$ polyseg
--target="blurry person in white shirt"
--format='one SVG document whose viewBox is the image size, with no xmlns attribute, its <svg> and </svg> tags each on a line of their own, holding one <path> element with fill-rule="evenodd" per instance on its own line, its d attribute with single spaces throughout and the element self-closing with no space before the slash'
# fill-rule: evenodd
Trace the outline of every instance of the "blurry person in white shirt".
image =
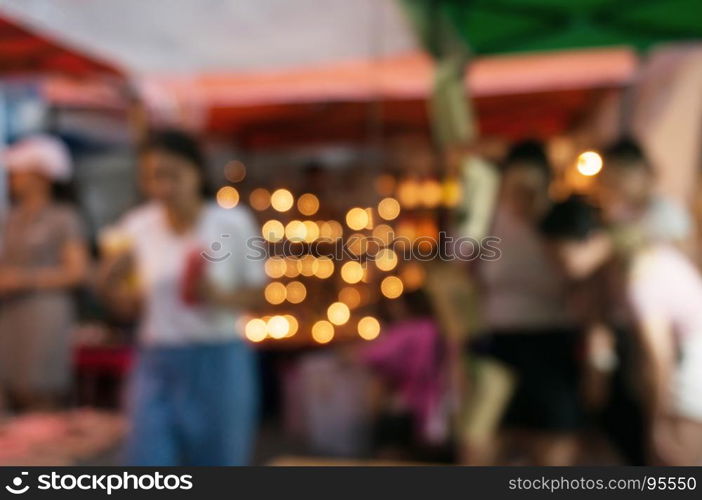
<svg viewBox="0 0 702 500">
<path fill-rule="evenodd" d="M 130 389 L 131 434 L 127 444 L 127 462 L 134 465 L 243 465 L 248 463 L 256 429 L 258 390 L 255 356 L 236 327 L 243 312 L 260 301 L 260 289 L 265 280 L 262 262 L 256 259 L 246 243 L 258 235 L 252 216 L 243 206 L 225 210 L 205 198 L 204 156 L 195 139 L 177 129 L 153 133 L 140 151 L 140 180 L 148 185 L 151 201 L 126 215 L 116 228 L 125 241 L 122 250 L 106 257 L 102 271 L 103 289 L 121 288 L 123 303 L 125 293 L 132 291 L 131 302 L 139 305 L 139 348 Z M 130 287 L 122 286 L 128 276 L 136 276 Z"/>
</svg>

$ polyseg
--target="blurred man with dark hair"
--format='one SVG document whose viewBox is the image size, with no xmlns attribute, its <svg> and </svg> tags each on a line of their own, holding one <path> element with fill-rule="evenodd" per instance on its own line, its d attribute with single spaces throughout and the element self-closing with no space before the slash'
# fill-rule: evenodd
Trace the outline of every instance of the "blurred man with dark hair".
<svg viewBox="0 0 702 500">
<path fill-rule="evenodd" d="M 692 224 L 690 216 L 685 209 L 673 200 L 663 197 L 655 192 L 655 173 L 642 150 L 633 140 L 626 138 L 611 145 L 603 151 L 605 165 L 598 179 L 596 195 L 608 219 L 627 231 L 619 234 L 622 238 L 621 243 L 643 237 L 658 241 L 666 241 L 681 245 L 691 234 Z"/>
</svg>

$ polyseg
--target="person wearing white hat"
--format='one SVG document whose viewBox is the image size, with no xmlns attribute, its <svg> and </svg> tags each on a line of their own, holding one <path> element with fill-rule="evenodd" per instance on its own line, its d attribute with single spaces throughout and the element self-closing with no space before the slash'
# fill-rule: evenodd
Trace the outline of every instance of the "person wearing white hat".
<svg viewBox="0 0 702 500">
<path fill-rule="evenodd" d="M 58 202 L 53 195 L 54 185 L 69 180 L 71 175 L 71 160 L 66 146 L 55 138 L 45 135 L 36 135 L 24 139 L 9 147 L 2 156 L 1 161 L 9 175 L 11 206 L 3 225 L 0 245 L 0 388 L 18 410 L 54 407 L 66 393 L 70 382 L 70 335 L 75 320 L 71 290 L 83 282 L 87 274 L 88 254 L 80 218 L 74 208 L 67 204 Z"/>
</svg>

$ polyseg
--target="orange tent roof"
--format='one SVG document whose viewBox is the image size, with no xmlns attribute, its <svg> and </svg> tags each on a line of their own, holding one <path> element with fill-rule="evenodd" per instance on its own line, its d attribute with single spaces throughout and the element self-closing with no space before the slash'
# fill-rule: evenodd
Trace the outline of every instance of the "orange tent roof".
<svg viewBox="0 0 702 500">
<path fill-rule="evenodd" d="M 431 60 L 424 53 L 412 53 L 383 59 L 336 63 L 321 67 L 287 71 L 244 74 L 208 74 L 192 77 L 151 77 L 148 83 L 152 90 L 159 89 L 183 102 L 196 101 L 208 107 L 232 107 L 269 104 L 353 101 L 364 101 L 376 99 L 424 99 L 430 92 L 433 77 Z M 616 86 L 627 84 L 634 74 L 637 63 L 635 54 L 627 48 L 617 48 L 503 56 L 478 59 L 472 64 L 465 80 L 473 97 Z"/>
</svg>

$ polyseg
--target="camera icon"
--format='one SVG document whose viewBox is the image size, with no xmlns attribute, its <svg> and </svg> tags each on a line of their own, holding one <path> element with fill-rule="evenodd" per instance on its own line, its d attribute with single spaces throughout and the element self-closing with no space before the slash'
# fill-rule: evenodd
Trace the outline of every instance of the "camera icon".
<svg viewBox="0 0 702 500">
<path fill-rule="evenodd" d="M 12 485 L 6 485 L 5 487 L 7 491 L 13 494 L 18 495 L 26 493 L 29 489 L 29 485 L 23 485 L 23 476 L 27 476 L 29 472 L 21 472 L 20 476 L 16 476 L 12 481 Z"/>
</svg>

